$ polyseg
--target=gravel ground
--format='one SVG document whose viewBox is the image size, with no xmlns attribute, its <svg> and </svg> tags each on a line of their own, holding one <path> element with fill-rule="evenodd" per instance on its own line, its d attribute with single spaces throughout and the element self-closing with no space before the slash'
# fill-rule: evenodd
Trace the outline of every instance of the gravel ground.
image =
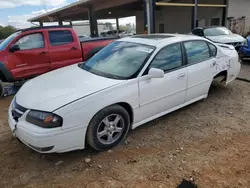
<svg viewBox="0 0 250 188">
<path fill-rule="evenodd" d="M 126 142 L 112 150 L 100 153 L 94 152 L 89 149 L 61 154 L 55 154 L 45 155 L 36 153 L 17 141 L 10 133 L 7 123 L 7 109 L 12 97 L 0 100 L 1 111 L 0 116 L 0 187 L 36 187 L 59 187 L 116 188 L 124 187 L 143 188 L 158 187 L 167 188 L 176 187 L 184 178 L 188 180 L 191 178 L 199 188 L 250 188 L 250 182 L 250 98 L 250 84 L 242 81 L 235 81 L 226 88 L 215 86 L 211 89 L 208 99 L 196 103 L 158 119 L 131 131 Z"/>
<path fill-rule="evenodd" d="M 241 71 L 238 77 L 242 79 L 245 79 L 250 81 L 250 61 L 246 61 L 242 63 L 241 67 Z"/>
</svg>

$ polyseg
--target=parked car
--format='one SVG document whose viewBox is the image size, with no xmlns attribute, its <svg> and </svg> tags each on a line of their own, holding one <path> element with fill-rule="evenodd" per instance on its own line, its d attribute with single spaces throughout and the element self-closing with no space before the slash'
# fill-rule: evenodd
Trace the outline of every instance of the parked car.
<svg viewBox="0 0 250 188">
<path fill-rule="evenodd" d="M 9 110 L 9 121 L 10 129 L 16 137 L 29 147 L 41 153 L 64 152 L 84 148 L 88 145 L 95 149 L 100 151 L 112 148 L 125 139 L 128 131 L 159 117 L 207 97 L 209 89 L 214 78 L 220 77 L 225 84 L 232 82 L 240 72 L 240 65 L 237 52 L 232 46 L 228 45 L 219 46 L 204 38 L 193 36 L 172 34 L 164 35 L 158 35 L 146 35 L 129 37 L 118 40 L 103 49 L 84 64 L 74 65 L 57 70 L 43 75 L 26 82 L 12 101 Z"/>
<path fill-rule="evenodd" d="M 1 81 L 6 82 L 13 82 L 31 78 L 55 69 L 85 61 L 88 59 L 105 46 L 112 42 L 116 38 L 103 38 L 83 39 L 79 40 L 77 35 L 71 27 L 54 27 L 31 28 L 18 31 L 11 35 L 0 44 L 0 97 L 3 92 Z"/>
<path fill-rule="evenodd" d="M 249 60 L 250 56 L 250 37 L 247 37 L 247 38 L 243 44 L 242 45 L 239 51 L 239 56 L 242 61 L 248 58 Z"/>
<path fill-rule="evenodd" d="M 133 36 L 131 34 L 126 32 L 127 31 L 121 30 L 120 29 L 117 33 L 117 30 L 111 30 L 109 31 L 105 31 L 100 33 L 100 36 L 103 37 L 112 37 L 116 36 L 122 38 L 122 37 Z"/>
<path fill-rule="evenodd" d="M 239 50 L 239 49 L 245 40 L 246 39 L 237 34 L 232 33 L 230 30 L 224 27 L 214 26 L 211 26 L 207 27 L 199 27 L 192 30 L 192 34 L 199 36 L 204 37 L 216 43 L 219 43 L 232 45 L 237 49 L 235 50 Z"/>
</svg>

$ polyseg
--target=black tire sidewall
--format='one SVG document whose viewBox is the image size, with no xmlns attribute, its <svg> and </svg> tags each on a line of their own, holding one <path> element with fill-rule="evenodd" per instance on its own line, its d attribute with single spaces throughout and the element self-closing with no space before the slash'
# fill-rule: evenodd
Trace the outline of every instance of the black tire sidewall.
<svg viewBox="0 0 250 188">
<path fill-rule="evenodd" d="M 112 148 L 117 145 L 125 139 L 128 132 L 130 128 L 130 118 L 128 113 L 124 108 L 119 105 L 112 105 L 98 112 L 92 119 L 89 125 L 87 132 L 87 141 L 90 146 L 94 149 L 98 151 L 101 151 L 106 150 Z M 112 114 L 116 114 L 120 115 L 123 118 L 124 122 L 124 130 L 121 136 L 118 140 L 111 144 L 105 145 L 107 144 L 103 144 L 98 140 L 97 135 L 97 130 L 99 125 L 104 118 Z"/>
</svg>

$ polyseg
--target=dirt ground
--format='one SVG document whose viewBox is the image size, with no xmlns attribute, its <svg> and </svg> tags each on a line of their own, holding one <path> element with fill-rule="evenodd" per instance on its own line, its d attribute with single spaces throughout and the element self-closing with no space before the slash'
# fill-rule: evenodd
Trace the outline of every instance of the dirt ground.
<svg viewBox="0 0 250 188">
<path fill-rule="evenodd" d="M 55 154 L 45 155 L 34 152 L 13 138 L 7 123 L 7 110 L 11 97 L 0 100 L 0 188 L 7 187 L 36 187 L 61 187 L 114 188 L 122 187 L 143 188 L 155 187 L 160 188 L 169 188 L 176 187 L 184 178 L 188 180 L 192 177 L 199 188 L 250 188 L 250 182 L 250 88 L 249 82 L 236 81 L 226 88 L 216 86 L 212 88 L 208 98 L 151 122 L 134 130 L 130 133 L 126 142 L 112 150 L 100 153 L 94 152 L 89 149 L 61 154 Z M 85 162 L 86 157 L 90 159 L 89 163 Z"/>
</svg>

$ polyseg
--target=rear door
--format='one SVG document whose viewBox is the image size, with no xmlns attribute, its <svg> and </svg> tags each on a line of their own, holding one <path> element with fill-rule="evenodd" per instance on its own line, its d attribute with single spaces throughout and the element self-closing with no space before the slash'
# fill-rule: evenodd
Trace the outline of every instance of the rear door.
<svg viewBox="0 0 250 188">
<path fill-rule="evenodd" d="M 50 54 L 51 68 L 54 69 L 74 64 L 82 61 L 82 52 L 79 40 L 76 35 L 73 34 L 71 30 L 64 29 L 66 30 L 49 30 L 48 32 L 49 44 L 50 44 L 49 48 Z"/>
<path fill-rule="evenodd" d="M 186 51 L 187 61 L 188 83 L 186 102 L 187 102 L 198 99 L 199 97 L 204 98 L 205 95 L 207 95 L 211 84 L 216 73 L 216 60 L 214 56 L 216 55 L 215 52 L 210 51 L 210 49 L 206 41 L 200 40 L 194 40 L 196 41 L 192 41 L 184 42 L 184 48 Z"/>
<path fill-rule="evenodd" d="M 9 54 L 8 58 L 8 62 L 12 62 L 10 63 L 16 67 L 13 67 L 12 72 L 15 76 L 17 78 L 25 78 L 30 77 L 44 73 L 49 71 L 50 69 L 50 61 L 48 51 L 48 47 L 47 43 L 45 39 L 44 32 L 32 32 L 34 33 L 23 34 L 13 43 L 19 45 L 20 49 L 20 50 L 14 52 Z"/>
</svg>

